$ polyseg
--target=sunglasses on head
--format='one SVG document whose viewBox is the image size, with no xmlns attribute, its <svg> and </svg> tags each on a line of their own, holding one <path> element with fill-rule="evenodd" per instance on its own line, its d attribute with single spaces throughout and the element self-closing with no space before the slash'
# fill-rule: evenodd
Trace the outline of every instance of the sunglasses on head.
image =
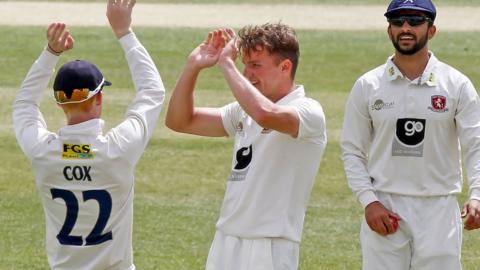
<svg viewBox="0 0 480 270">
<path fill-rule="evenodd" d="M 423 24 L 426 22 L 432 22 L 432 21 L 429 17 L 417 15 L 404 15 L 406 16 L 391 17 L 386 20 L 392 25 L 402 27 L 406 20 L 410 26 L 418 26 Z"/>
</svg>

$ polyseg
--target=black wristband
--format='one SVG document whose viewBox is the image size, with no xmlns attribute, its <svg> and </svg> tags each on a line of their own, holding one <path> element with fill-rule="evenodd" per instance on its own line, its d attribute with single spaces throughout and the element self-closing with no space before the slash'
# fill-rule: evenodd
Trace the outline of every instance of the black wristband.
<svg viewBox="0 0 480 270">
<path fill-rule="evenodd" d="M 50 50 L 56 54 L 60 54 L 63 52 L 58 52 L 53 49 L 48 42 L 47 45 Z"/>
</svg>

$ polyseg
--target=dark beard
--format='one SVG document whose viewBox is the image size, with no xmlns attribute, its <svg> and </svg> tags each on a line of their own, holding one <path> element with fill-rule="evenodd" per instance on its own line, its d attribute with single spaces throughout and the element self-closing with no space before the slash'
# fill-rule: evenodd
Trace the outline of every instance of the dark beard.
<svg viewBox="0 0 480 270">
<path fill-rule="evenodd" d="M 417 42 L 412 48 L 406 49 L 401 48 L 399 44 L 400 34 L 395 42 L 392 38 L 392 43 L 397 51 L 402 54 L 405 55 L 412 55 L 416 53 L 425 47 L 428 41 L 428 35 L 424 35 L 424 37 Z"/>
</svg>

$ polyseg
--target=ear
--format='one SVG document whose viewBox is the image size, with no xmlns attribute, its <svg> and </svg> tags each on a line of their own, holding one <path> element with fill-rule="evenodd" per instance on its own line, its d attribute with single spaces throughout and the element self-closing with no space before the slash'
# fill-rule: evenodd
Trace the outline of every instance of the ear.
<svg viewBox="0 0 480 270">
<path fill-rule="evenodd" d="M 391 40 L 392 40 L 391 25 L 389 25 L 387 29 L 387 33 L 390 39 Z"/>
<path fill-rule="evenodd" d="M 428 28 L 428 36 L 429 40 L 433 38 L 436 33 L 436 27 L 437 26 L 433 25 L 432 26 Z"/>
<path fill-rule="evenodd" d="M 102 103 L 103 96 L 102 95 L 102 91 L 98 92 L 95 96 L 95 104 L 97 105 L 101 105 Z"/>
<path fill-rule="evenodd" d="M 290 75 L 292 68 L 293 65 L 291 61 L 292 60 L 286 59 L 284 60 L 280 63 L 281 71 L 284 72 L 288 73 Z"/>
</svg>

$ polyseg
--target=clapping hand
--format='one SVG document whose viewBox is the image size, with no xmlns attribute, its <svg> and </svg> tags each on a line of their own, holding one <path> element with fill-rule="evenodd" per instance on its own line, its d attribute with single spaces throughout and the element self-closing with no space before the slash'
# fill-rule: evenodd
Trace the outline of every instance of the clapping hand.
<svg viewBox="0 0 480 270">
<path fill-rule="evenodd" d="M 55 55 L 59 55 L 65 51 L 72 49 L 74 45 L 74 40 L 70 33 L 66 28 L 66 25 L 63 23 L 53 23 L 49 25 L 47 31 L 47 35 L 48 45 L 47 50 Z"/>
</svg>

